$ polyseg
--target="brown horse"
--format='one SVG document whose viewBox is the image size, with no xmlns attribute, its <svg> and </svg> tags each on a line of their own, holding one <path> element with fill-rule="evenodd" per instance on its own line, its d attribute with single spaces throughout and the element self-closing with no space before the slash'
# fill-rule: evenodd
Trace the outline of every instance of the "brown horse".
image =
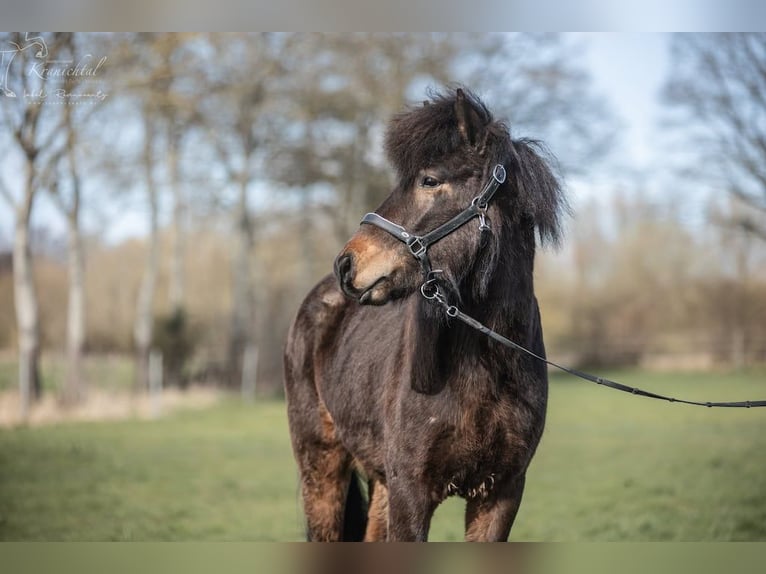
<svg viewBox="0 0 766 574">
<path fill-rule="evenodd" d="M 300 308 L 289 335 L 285 355 L 285 383 L 293 448 L 299 468 L 309 540 L 426 540 L 433 511 L 445 498 L 456 494 L 466 499 L 465 538 L 477 541 L 506 541 L 520 504 L 527 469 L 543 432 L 547 397 L 547 374 L 544 365 L 490 340 L 445 316 L 442 309 L 420 295 L 425 279 L 433 278 L 445 298 L 488 326 L 543 356 L 545 352 L 537 302 L 532 288 L 537 229 L 541 241 L 557 242 L 565 199 L 538 143 L 511 139 L 507 126 L 493 119 L 486 107 L 471 93 L 458 89 L 394 117 L 387 130 L 384 148 L 397 173 L 397 185 L 387 199 L 346 244 L 335 262 L 335 278 L 328 276 L 311 291 Z M 422 237 L 464 212 L 470 215 L 423 251 L 401 237 Z M 475 201 L 488 189 L 497 165 L 505 167 L 490 201 Z M 367 481 L 369 503 L 362 498 L 361 476 Z M 423 258 L 439 273 L 429 273 Z"/>
</svg>

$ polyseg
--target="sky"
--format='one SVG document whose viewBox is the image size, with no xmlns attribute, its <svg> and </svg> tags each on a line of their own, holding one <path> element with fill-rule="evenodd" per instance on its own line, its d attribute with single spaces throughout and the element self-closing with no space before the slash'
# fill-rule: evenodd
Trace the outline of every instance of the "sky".
<svg viewBox="0 0 766 574">
<path fill-rule="evenodd" d="M 624 34 L 596 33 L 583 35 L 587 45 L 587 65 L 598 91 L 604 94 L 624 125 L 624 129 L 620 134 L 632 161 L 640 168 L 646 167 L 656 158 L 652 158 L 652 141 L 656 140 L 661 103 L 659 95 L 668 73 L 670 36 L 666 34 Z"/>
<path fill-rule="evenodd" d="M 585 45 L 583 65 L 591 75 L 595 84 L 596 91 L 604 96 L 621 123 L 619 136 L 624 157 L 622 161 L 628 162 L 634 169 L 645 171 L 658 159 L 653 154 L 659 129 L 658 125 L 661 108 L 659 93 L 665 80 L 669 65 L 669 52 L 670 36 L 666 34 L 583 33 L 577 35 Z M 609 185 L 600 186 L 590 181 L 569 180 L 568 185 L 569 193 L 576 209 L 579 202 L 598 193 L 608 192 Z M 113 242 L 126 237 L 143 234 L 144 218 L 137 214 L 118 223 L 108 238 Z M 53 208 L 41 200 L 34 218 L 34 225 L 52 227 L 58 232 L 63 230 L 63 224 Z M 0 203 L 0 242 L 7 244 L 12 235 L 13 216 L 5 203 Z"/>
<path fill-rule="evenodd" d="M 662 193 L 659 176 L 673 159 L 669 155 L 662 156 L 661 118 L 663 113 L 661 93 L 669 72 L 671 35 L 643 33 L 591 33 L 575 35 L 585 44 L 583 64 L 592 77 L 595 92 L 605 98 L 619 125 L 616 140 L 617 151 L 610 160 L 619 168 L 589 172 L 580 178 L 570 176 L 566 182 L 568 196 L 576 214 L 582 202 L 594 200 L 601 205 L 609 202 L 615 189 L 626 183 L 626 179 L 618 179 L 620 173 L 640 174 L 643 194 Z M 628 180 L 629 186 L 636 183 Z"/>
</svg>

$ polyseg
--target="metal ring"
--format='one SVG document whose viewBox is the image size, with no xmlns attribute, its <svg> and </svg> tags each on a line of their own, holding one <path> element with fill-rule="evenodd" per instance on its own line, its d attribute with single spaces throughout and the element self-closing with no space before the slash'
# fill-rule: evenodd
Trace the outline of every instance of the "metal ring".
<svg viewBox="0 0 766 574">
<path fill-rule="evenodd" d="M 448 306 L 446 310 L 446 312 L 449 317 L 453 317 L 453 318 L 457 316 L 459 311 L 457 307 L 455 306 Z"/>
<path fill-rule="evenodd" d="M 432 300 L 436 298 L 438 294 L 438 287 L 432 284 L 427 281 L 421 285 L 420 290 L 422 295 L 425 299 Z M 427 288 L 433 292 L 429 295 L 426 291 Z"/>
</svg>

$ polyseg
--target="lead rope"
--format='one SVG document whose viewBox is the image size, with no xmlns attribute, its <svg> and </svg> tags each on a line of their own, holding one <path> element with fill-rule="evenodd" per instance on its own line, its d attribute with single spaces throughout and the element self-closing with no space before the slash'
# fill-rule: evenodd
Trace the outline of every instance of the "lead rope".
<svg viewBox="0 0 766 574">
<path fill-rule="evenodd" d="M 425 299 L 441 305 L 449 318 L 455 318 L 474 329 L 505 346 L 522 352 L 538 360 L 581 379 L 635 395 L 677 403 L 699 406 L 712 407 L 739 407 L 743 408 L 760 407 L 766 407 L 766 400 L 730 402 L 699 402 L 676 398 L 654 393 L 630 386 L 559 364 L 537 354 L 499 334 L 472 317 L 462 312 L 455 306 L 449 304 L 436 283 L 436 274 L 440 271 L 435 271 L 430 273 L 426 280 L 421 286 L 421 294 Z"/>
</svg>

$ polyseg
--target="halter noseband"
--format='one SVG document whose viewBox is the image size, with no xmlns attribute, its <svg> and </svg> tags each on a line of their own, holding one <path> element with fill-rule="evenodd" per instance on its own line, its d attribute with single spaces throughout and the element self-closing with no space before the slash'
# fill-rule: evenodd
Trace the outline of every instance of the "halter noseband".
<svg viewBox="0 0 766 574">
<path fill-rule="evenodd" d="M 410 233 L 403 227 L 375 213 L 367 213 L 363 218 L 360 224 L 371 224 L 385 231 L 398 240 L 406 244 L 411 254 L 418 260 L 427 279 L 429 279 L 432 271 L 427 251 L 430 246 L 456 230 L 475 217 L 480 217 L 480 230 L 488 230 L 486 212 L 490 201 L 499 187 L 506 179 L 506 171 L 503 165 L 497 164 L 493 169 L 491 177 L 480 194 L 474 198 L 466 208 L 451 219 L 427 233 L 421 236 Z"/>
</svg>

